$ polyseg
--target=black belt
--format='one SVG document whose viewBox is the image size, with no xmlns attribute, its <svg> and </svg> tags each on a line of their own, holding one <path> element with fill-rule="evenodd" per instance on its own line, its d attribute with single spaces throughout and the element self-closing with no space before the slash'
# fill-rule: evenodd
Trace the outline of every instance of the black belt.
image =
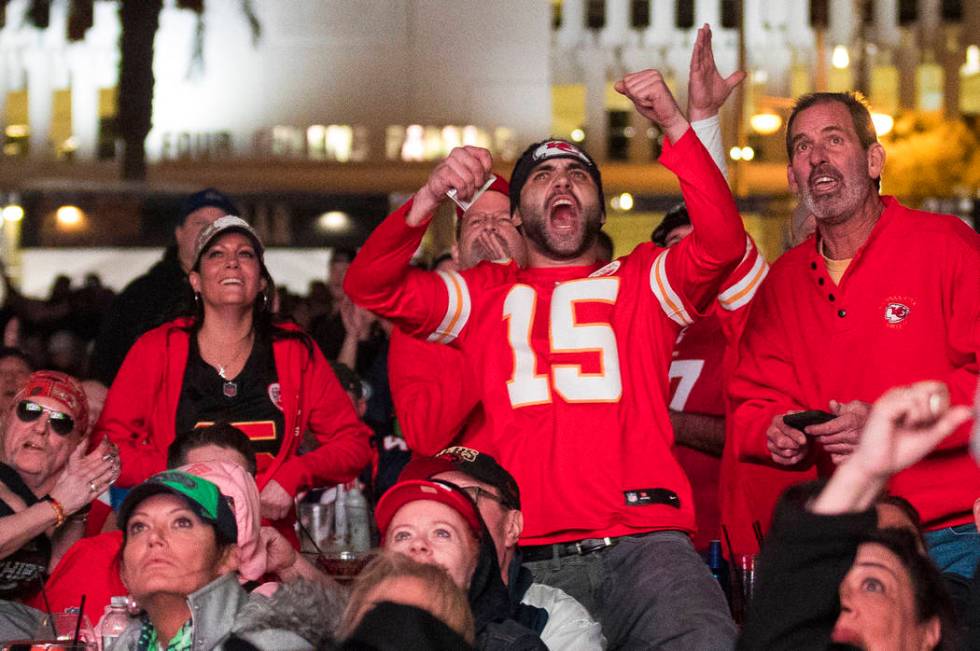
<svg viewBox="0 0 980 651">
<path fill-rule="evenodd" d="M 616 537 L 593 538 L 561 543 L 520 547 L 522 562 L 533 562 L 576 555 L 584 556 L 613 546 L 625 538 L 640 538 L 657 532 L 652 531 Z"/>
</svg>

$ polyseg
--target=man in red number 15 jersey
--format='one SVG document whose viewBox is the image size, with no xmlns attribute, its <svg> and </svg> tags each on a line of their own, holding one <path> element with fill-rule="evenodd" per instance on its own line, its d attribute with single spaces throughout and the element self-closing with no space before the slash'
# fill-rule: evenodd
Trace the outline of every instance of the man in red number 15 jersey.
<svg viewBox="0 0 980 651">
<path fill-rule="evenodd" d="M 356 303 L 390 318 L 412 335 L 460 347 L 478 377 L 486 421 L 465 444 L 494 455 L 516 478 L 525 496 L 524 557 L 538 581 L 562 588 L 597 616 L 612 647 L 730 649 L 736 633 L 722 595 L 689 540 L 695 524 L 689 483 L 671 454 L 673 438 L 666 402 L 671 351 L 679 329 L 691 323 L 717 296 L 720 284 L 744 256 L 746 236 L 725 180 L 691 129 L 658 71 L 649 70 L 625 76 L 615 87 L 666 135 L 661 162 L 677 175 L 696 230 L 670 250 L 647 243 L 603 267 L 596 263 L 594 241 L 606 218 L 600 173 L 588 154 L 569 142 L 549 139 L 528 147 L 511 174 L 511 210 L 528 246 L 528 267 L 487 262 L 463 272 L 434 274 L 408 267 L 436 206 L 452 188 L 465 199 L 484 184 L 492 168 L 490 153 L 475 147 L 456 148 L 432 173 L 425 185 L 373 233 L 348 271 L 345 288 Z M 707 27 L 701 29 L 692 63 L 715 72 Z M 742 78 L 738 74 L 716 82 L 730 88 Z"/>
</svg>

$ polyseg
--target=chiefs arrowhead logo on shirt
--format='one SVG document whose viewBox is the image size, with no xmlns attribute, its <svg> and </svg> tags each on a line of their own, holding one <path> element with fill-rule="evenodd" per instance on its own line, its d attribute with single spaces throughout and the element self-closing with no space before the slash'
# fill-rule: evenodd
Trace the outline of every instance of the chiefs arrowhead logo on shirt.
<svg viewBox="0 0 980 651">
<path fill-rule="evenodd" d="M 280 384 L 277 382 L 269 385 L 267 389 L 269 398 L 275 407 L 281 411 L 283 410 L 281 396 L 281 389 Z"/>
<path fill-rule="evenodd" d="M 898 326 L 904 322 L 909 316 L 914 305 L 914 301 L 907 297 L 891 297 L 886 300 L 883 312 L 883 318 L 888 326 Z"/>
</svg>

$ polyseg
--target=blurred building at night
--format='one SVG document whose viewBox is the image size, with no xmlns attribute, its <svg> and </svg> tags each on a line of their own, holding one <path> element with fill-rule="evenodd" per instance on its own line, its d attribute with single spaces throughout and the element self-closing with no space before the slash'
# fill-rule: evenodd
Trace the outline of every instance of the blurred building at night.
<svg viewBox="0 0 980 651">
<path fill-rule="evenodd" d="M 611 87 L 627 71 L 650 67 L 663 69 L 683 104 L 690 51 L 698 25 L 711 23 L 719 67 L 727 73 L 743 62 L 750 74 L 739 102 L 732 101 L 722 117 L 733 177 L 747 223 L 771 258 L 781 250 L 782 223 L 793 207 L 786 186 L 782 127 L 793 97 L 814 90 L 863 90 L 872 103 L 881 134 L 901 129 L 904 114 L 962 121 L 975 139 L 980 108 L 980 2 L 965 0 L 407 0 L 253 0 L 257 38 L 239 0 L 165 0 L 155 41 L 153 127 L 146 141 L 149 170 L 146 184 L 119 183 L 116 113 L 120 23 L 116 0 L 9 0 L 0 32 L 0 98 L 4 132 L 0 169 L 7 260 L 21 247 L 161 246 L 167 242 L 180 194 L 211 184 L 232 193 L 272 246 L 321 248 L 359 243 L 384 213 L 391 199 L 420 186 L 435 161 L 460 143 L 488 146 L 504 172 L 525 144 L 550 133 L 582 142 L 604 163 L 611 231 L 620 255 L 645 238 L 679 193 L 670 173 L 649 164 L 659 152 L 660 138 Z M 942 209 L 971 215 L 978 188 L 966 177 L 937 196 Z M 451 229 L 442 228 L 433 236 L 444 241 Z"/>
</svg>

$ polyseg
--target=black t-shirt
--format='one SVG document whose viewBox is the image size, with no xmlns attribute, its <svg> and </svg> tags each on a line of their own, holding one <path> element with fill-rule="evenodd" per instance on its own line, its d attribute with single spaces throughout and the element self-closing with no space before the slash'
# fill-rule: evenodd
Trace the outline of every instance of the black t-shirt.
<svg viewBox="0 0 980 651">
<path fill-rule="evenodd" d="M 229 380 L 221 378 L 215 369 L 201 358 L 196 336 L 191 336 L 187 363 L 176 414 L 177 434 L 220 421 L 229 422 L 247 434 L 257 455 L 259 472 L 263 471 L 279 452 L 283 439 L 284 419 L 281 406 L 280 389 L 271 340 L 256 337 L 249 357 L 238 376 Z"/>
<path fill-rule="evenodd" d="M 51 543 L 46 534 L 42 533 L 26 543 L 14 553 L 0 560 L 0 599 L 9 600 L 21 600 L 30 596 L 38 590 L 43 583 L 51 556 Z M 40 501 L 26 485 L 14 469 L 0 462 L 0 479 L 7 488 L 23 500 L 29 508 Z M 16 511 L 0 500 L 0 517 L 13 515 Z"/>
</svg>

